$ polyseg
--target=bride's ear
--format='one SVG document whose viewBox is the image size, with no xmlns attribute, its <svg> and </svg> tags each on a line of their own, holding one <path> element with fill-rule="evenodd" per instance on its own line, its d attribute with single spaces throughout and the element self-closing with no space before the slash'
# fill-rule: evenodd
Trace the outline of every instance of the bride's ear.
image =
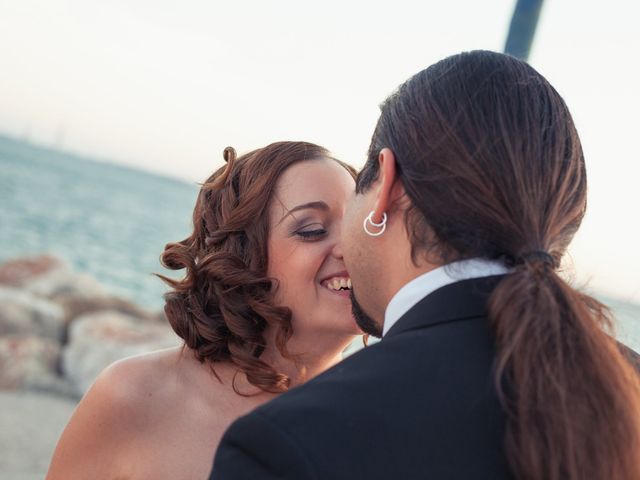
<svg viewBox="0 0 640 480">
<path fill-rule="evenodd" d="M 374 207 L 374 214 L 372 220 L 377 223 L 381 221 L 384 213 L 392 211 L 405 196 L 405 191 L 397 172 L 397 166 L 394 153 L 391 149 L 385 147 L 380 152 L 378 157 L 379 167 L 379 186 Z"/>
</svg>

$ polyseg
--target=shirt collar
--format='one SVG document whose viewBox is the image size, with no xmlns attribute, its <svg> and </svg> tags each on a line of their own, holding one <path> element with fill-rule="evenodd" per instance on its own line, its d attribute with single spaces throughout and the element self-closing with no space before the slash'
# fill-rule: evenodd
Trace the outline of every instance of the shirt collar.
<svg viewBox="0 0 640 480">
<path fill-rule="evenodd" d="M 383 337 L 396 322 L 412 307 L 428 295 L 442 287 L 460 281 L 475 278 L 506 274 L 510 270 L 502 262 L 476 258 L 454 262 L 434 269 L 417 277 L 406 284 L 393 296 L 386 309 L 383 330 Z"/>
</svg>

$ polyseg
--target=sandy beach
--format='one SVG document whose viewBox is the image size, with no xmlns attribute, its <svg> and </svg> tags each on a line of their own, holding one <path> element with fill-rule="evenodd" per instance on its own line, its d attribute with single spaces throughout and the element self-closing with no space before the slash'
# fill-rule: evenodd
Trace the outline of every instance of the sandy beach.
<svg viewBox="0 0 640 480">
<path fill-rule="evenodd" d="M 68 421 L 76 405 L 74 400 L 67 398 L 39 392 L 0 392 L 0 480 L 40 480 L 44 478 L 49 462 L 57 441 L 65 425 Z"/>
</svg>

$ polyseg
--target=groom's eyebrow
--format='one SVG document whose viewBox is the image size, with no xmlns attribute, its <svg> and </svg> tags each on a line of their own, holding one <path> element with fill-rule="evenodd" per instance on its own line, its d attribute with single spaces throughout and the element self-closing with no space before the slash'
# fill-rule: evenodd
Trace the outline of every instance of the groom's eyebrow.
<svg viewBox="0 0 640 480">
<path fill-rule="evenodd" d="M 280 223 L 286 219 L 290 215 L 298 211 L 309 209 L 314 209 L 324 211 L 329 211 L 330 209 L 326 202 L 320 201 L 313 201 L 315 202 L 310 202 L 296 206 L 289 210 L 287 212 L 278 223 Z"/>
</svg>

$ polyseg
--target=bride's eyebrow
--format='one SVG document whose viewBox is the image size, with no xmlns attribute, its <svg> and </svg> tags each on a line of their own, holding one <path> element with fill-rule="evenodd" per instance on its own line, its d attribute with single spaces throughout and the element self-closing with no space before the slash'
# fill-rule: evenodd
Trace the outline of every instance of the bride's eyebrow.
<svg viewBox="0 0 640 480">
<path fill-rule="evenodd" d="M 313 201 L 315 202 L 310 202 L 296 206 L 289 210 L 287 212 L 280 220 L 278 224 L 282 223 L 286 218 L 295 212 L 308 209 L 312 209 L 324 211 L 329 211 L 330 207 L 325 202 L 321 201 Z"/>
</svg>

